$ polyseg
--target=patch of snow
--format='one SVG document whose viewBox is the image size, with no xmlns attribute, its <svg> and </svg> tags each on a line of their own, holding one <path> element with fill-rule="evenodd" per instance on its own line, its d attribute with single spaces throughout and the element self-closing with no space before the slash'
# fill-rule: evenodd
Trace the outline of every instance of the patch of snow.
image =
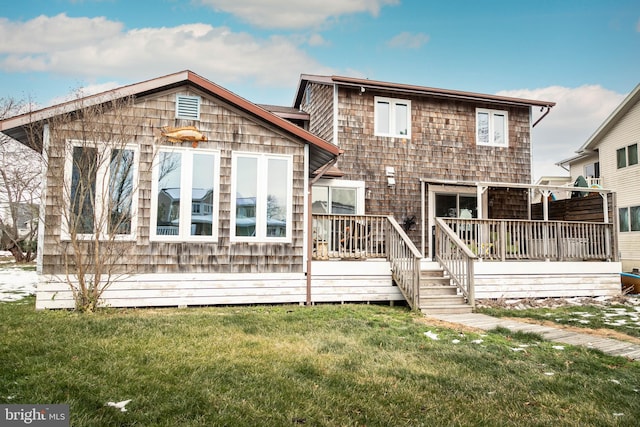
<svg viewBox="0 0 640 427">
<path fill-rule="evenodd" d="M 35 294 L 36 286 L 38 282 L 38 278 L 35 271 L 25 271 L 19 268 L 12 267 L 10 268 L 4 268 L 0 269 L 0 302 L 13 301 L 20 300 L 26 296 Z"/>
<path fill-rule="evenodd" d="M 472 343 L 476 344 L 480 344 L 484 341 L 481 339 L 477 339 L 470 342 L 472 342 Z"/>
<path fill-rule="evenodd" d="M 460 341 L 459 339 L 455 339 L 451 341 L 453 344 L 457 344 L 461 342 Z"/>
<path fill-rule="evenodd" d="M 560 345 L 556 345 L 551 347 L 554 349 L 557 350 L 564 350 L 565 347 Z"/>
<path fill-rule="evenodd" d="M 544 375 L 549 376 L 553 376 L 554 374 L 554 372 L 545 372 Z"/>
<path fill-rule="evenodd" d="M 436 333 L 431 332 L 433 331 L 429 331 L 424 333 L 425 336 L 433 340 L 437 340 L 439 339 Z"/>
<path fill-rule="evenodd" d="M 610 379 L 609 381 L 615 384 L 620 384 L 620 381 L 614 379 Z"/>
<path fill-rule="evenodd" d="M 114 407 L 121 410 L 121 412 L 125 412 L 127 411 L 125 407 L 130 401 L 131 403 L 131 399 L 127 400 L 118 402 L 108 402 L 104 405 Z"/>
</svg>

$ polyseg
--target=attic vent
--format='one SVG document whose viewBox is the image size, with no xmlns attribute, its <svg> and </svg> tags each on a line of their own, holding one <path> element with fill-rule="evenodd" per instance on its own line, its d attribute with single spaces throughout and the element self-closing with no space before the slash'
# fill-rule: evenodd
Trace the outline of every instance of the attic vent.
<svg viewBox="0 0 640 427">
<path fill-rule="evenodd" d="M 200 98 L 192 96 L 177 95 L 176 100 L 176 118 L 183 119 L 188 119 L 199 120 L 200 106 Z"/>
</svg>

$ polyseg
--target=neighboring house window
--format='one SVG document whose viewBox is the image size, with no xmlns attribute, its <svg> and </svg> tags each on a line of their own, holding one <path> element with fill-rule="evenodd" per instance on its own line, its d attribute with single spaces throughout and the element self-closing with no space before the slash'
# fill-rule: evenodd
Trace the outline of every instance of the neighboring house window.
<svg viewBox="0 0 640 427">
<path fill-rule="evenodd" d="M 617 167 L 618 169 L 638 164 L 638 145 L 637 143 L 618 149 L 617 152 Z"/>
<path fill-rule="evenodd" d="M 292 202 L 292 156 L 287 156 L 233 152 L 232 157 L 232 181 L 231 194 L 232 198 L 231 233 L 233 241 L 274 241 L 287 242 L 291 240 Z"/>
<path fill-rule="evenodd" d="M 411 105 L 410 101 L 397 99 L 379 97 L 375 97 L 375 135 L 379 136 L 411 138 Z"/>
<path fill-rule="evenodd" d="M 508 147 L 508 111 L 481 109 L 477 108 L 476 111 L 476 141 L 477 145 L 483 145 L 503 147 Z"/>
<path fill-rule="evenodd" d="M 136 226 L 137 194 L 136 183 L 138 155 L 137 147 L 128 147 L 116 148 L 87 146 L 73 141 L 66 159 L 65 173 L 67 185 L 68 206 L 69 210 L 63 223 L 63 238 L 67 239 L 74 235 L 89 238 L 97 234 L 102 240 L 112 236 L 118 238 L 134 238 Z"/>
<path fill-rule="evenodd" d="M 364 214 L 364 198 L 365 186 L 364 181 L 353 181 L 335 179 L 321 180 L 312 187 L 312 213 L 323 214 L 356 214 L 360 215 Z"/>
<path fill-rule="evenodd" d="M 152 201 L 151 222 L 151 238 L 158 240 L 195 241 L 213 241 L 217 239 L 218 229 L 218 210 L 219 196 L 218 191 L 220 155 L 217 151 L 201 149 L 167 149 L 163 148 L 158 151 L 153 173 L 152 194 L 155 195 Z"/>
<path fill-rule="evenodd" d="M 599 162 L 593 162 L 595 163 L 588 164 L 584 166 L 584 175 L 585 177 L 598 178 L 600 177 L 600 171 Z"/>
<path fill-rule="evenodd" d="M 183 119 L 199 120 L 200 108 L 200 97 L 195 96 L 177 95 L 176 98 L 176 118 Z"/>
<path fill-rule="evenodd" d="M 640 231 L 640 206 L 629 207 L 619 208 L 619 231 L 622 232 L 636 231 Z"/>
</svg>

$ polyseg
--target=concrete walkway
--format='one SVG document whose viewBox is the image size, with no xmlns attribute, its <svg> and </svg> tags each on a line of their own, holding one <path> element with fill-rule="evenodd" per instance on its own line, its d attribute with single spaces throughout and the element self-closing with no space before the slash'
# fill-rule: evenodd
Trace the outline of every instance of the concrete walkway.
<svg viewBox="0 0 640 427">
<path fill-rule="evenodd" d="M 428 315 L 428 317 L 451 323 L 463 325 L 487 331 L 500 326 L 515 332 L 518 331 L 534 333 L 542 336 L 545 340 L 596 349 L 610 355 L 626 357 L 633 360 L 640 360 L 640 345 L 613 339 L 600 337 L 595 335 L 574 332 L 568 330 L 511 320 L 502 319 L 478 313 L 472 313 L 470 314 L 440 314 Z"/>
</svg>

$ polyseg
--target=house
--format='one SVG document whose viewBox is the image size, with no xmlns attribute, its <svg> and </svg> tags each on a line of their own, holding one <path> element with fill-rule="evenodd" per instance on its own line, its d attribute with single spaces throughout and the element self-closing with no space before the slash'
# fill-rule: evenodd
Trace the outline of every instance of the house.
<svg viewBox="0 0 640 427">
<path fill-rule="evenodd" d="M 600 187 L 615 190 L 617 199 L 618 241 L 622 270 L 630 272 L 634 269 L 640 269 L 640 184 L 640 165 L 638 159 L 638 148 L 640 144 L 640 83 L 629 94 L 577 151 L 577 155 L 557 163 L 570 171 L 571 180 L 575 181 L 580 176 L 586 178 L 588 186 Z"/>
<path fill-rule="evenodd" d="M 397 249 L 401 262 L 414 257 L 435 261 L 458 285 L 466 299 L 511 297 L 612 295 L 620 292 L 612 230 L 611 191 L 588 190 L 599 195 L 595 218 L 589 225 L 568 225 L 566 218 L 556 222 L 549 217 L 558 210 L 548 206 L 552 194 L 566 192 L 565 184 L 531 185 L 531 128 L 539 124 L 555 104 L 551 102 L 498 96 L 339 76 L 301 75 L 293 104 L 293 111 L 300 111 L 295 118 L 313 133 L 340 147 L 344 152 L 335 165 L 334 174 L 318 181 L 312 189 L 315 225 L 313 238 L 317 240 L 316 258 L 375 257 L 381 252 L 379 241 L 385 241 L 385 257 Z M 412 241 L 395 249 L 389 247 L 394 228 L 384 228 L 366 220 L 340 219 L 340 209 L 347 204 L 358 215 L 392 217 Z M 403 293 L 409 302 L 419 306 L 420 289 L 417 262 L 401 266 L 391 260 L 395 283 L 408 281 Z M 344 242 L 358 241 L 357 229 L 368 243 L 358 250 L 346 250 Z M 453 246 L 466 261 L 454 260 L 447 260 Z M 534 111 L 543 111 L 534 122 Z M 541 202 L 536 206 L 533 202 L 537 195 Z M 305 122 L 301 114 L 309 114 Z"/>
<path fill-rule="evenodd" d="M 110 253 L 114 259 L 102 276 L 110 279 L 100 302 L 113 306 L 153 306 L 261 303 L 312 303 L 354 301 L 404 301 L 428 312 L 446 309 L 468 311 L 476 298 L 603 295 L 620 293 L 609 189 L 584 189 L 601 197 L 588 198 L 595 216 L 579 224 L 549 202 L 551 192 L 562 187 L 531 185 L 531 131 L 555 103 L 343 77 L 302 75 L 291 107 L 256 105 L 191 72 L 184 71 L 2 121 L 0 131 L 26 144 L 35 139 L 48 159 L 38 264 L 41 280 L 37 294 L 37 308 L 74 307 L 72 289 L 78 289 L 82 272 L 68 267 L 83 266 L 90 280 L 97 275 L 81 260 Z M 538 192 L 543 196 L 540 205 L 530 203 Z M 532 109 L 543 111 L 534 123 Z"/>
<path fill-rule="evenodd" d="M 338 147 L 187 70 L 1 121 L 0 131 L 28 146 L 35 140 L 46 157 L 47 168 L 39 234 L 38 270 L 40 274 L 36 308 L 74 308 L 71 286 L 80 280 L 81 256 L 93 256 L 97 250 L 88 242 L 100 242 L 103 256 L 108 258 L 101 274 L 109 283 L 100 300 L 109 306 L 172 306 L 255 303 L 303 303 L 307 300 L 306 250 L 310 185 L 318 170 L 328 169 L 342 152 Z M 195 144 L 187 131 L 184 141 L 164 137 L 166 129 L 194 129 L 203 135 Z M 83 246 L 82 253 L 74 252 L 73 245 Z"/>
</svg>

